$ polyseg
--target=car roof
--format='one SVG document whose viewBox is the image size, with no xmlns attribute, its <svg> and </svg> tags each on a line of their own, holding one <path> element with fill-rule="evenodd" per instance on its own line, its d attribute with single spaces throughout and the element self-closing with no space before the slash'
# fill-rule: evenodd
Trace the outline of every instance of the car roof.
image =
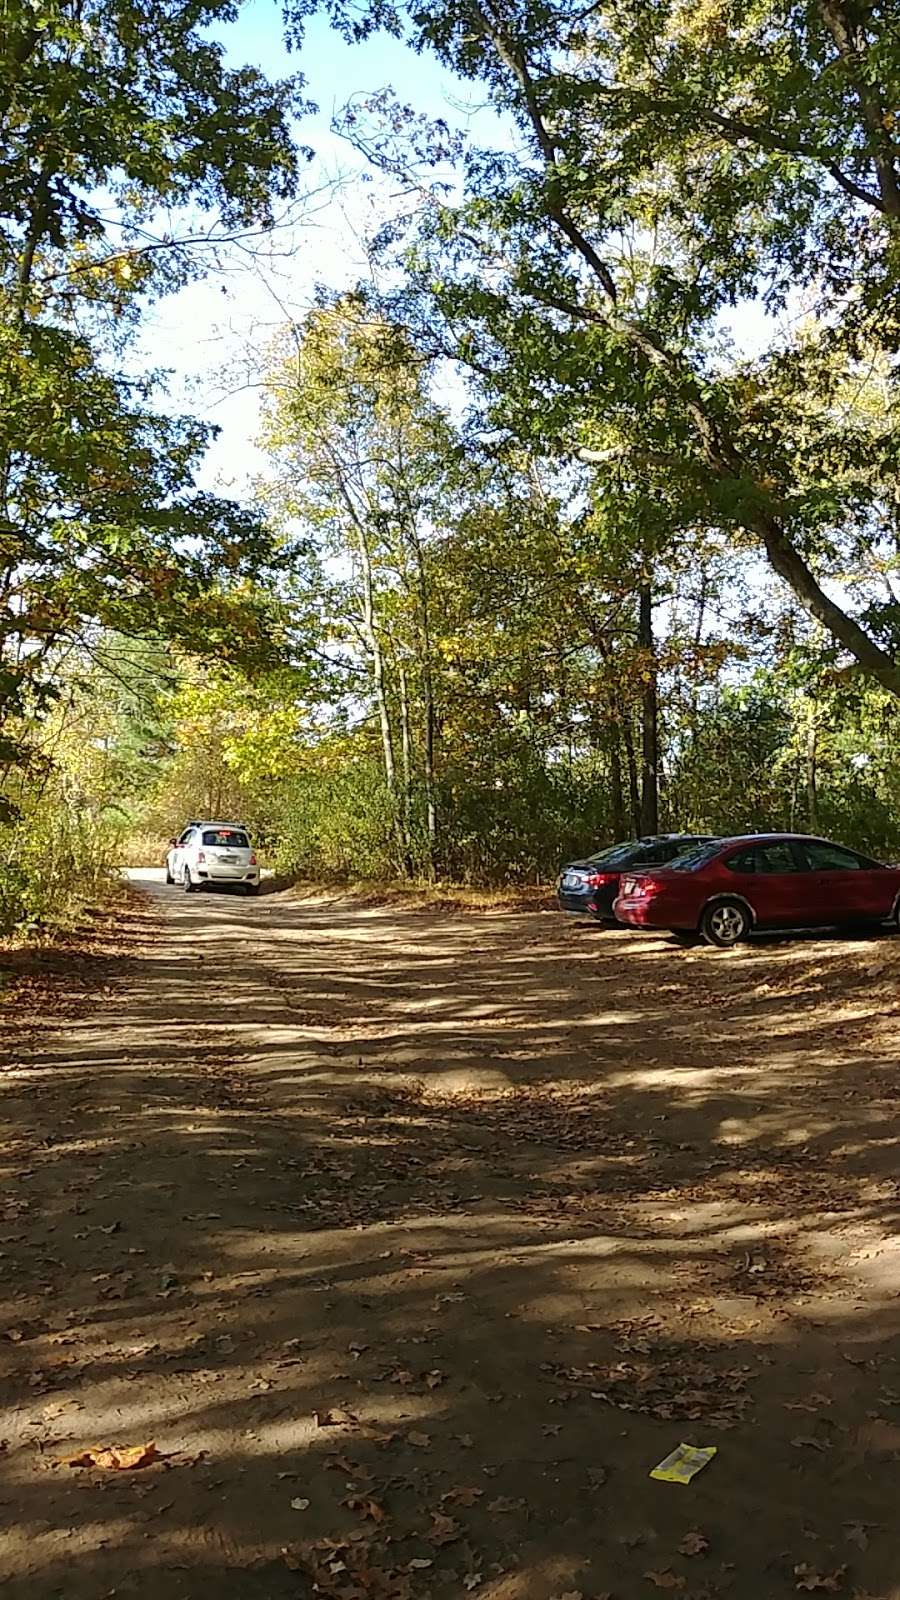
<svg viewBox="0 0 900 1600">
<path fill-rule="evenodd" d="M 640 844 L 659 842 L 665 842 L 687 838 L 712 841 L 718 836 L 703 832 L 688 831 L 686 832 L 674 832 L 640 836 L 633 842 Z"/>
<path fill-rule="evenodd" d="M 204 828 L 237 829 L 247 831 L 245 824 L 241 822 L 216 820 L 210 819 L 194 820 L 187 825 L 190 827 Z"/>
<path fill-rule="evenodd" d="M 785 842 L 801 842 L 833 843 L 822 836 L 799 833 L 785 832 L 760 832 L 720 837 L 719 842 L 723 848 L 734 845 L 747 844 Z"/>
</svg>

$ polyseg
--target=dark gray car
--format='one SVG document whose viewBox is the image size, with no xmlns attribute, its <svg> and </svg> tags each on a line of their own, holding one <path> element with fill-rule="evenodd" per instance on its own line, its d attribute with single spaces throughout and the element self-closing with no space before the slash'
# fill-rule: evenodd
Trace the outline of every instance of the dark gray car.
<svg viewBox="0 0 900 1600">
<path fill-rule="evenodd" d="M 557 896 L 560 909 L 566 913 L 590 916 L 597 921 L 614 921 L 613 903 L 619 892 L 620 873 L 667 864 L 683 852 L 711 840 L 712 836 L 674 833 L 647 837 L 621 842 L 588 857 L 571 862 L 561 869 L 557 884 Z"/>
</svg>

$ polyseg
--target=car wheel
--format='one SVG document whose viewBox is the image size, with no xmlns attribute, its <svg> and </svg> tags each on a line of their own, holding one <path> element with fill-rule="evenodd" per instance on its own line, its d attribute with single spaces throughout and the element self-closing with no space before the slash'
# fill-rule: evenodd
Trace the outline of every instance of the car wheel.
<svg viewBox="0 0 900 1600">
<path fill-rule="evenodd" d="M 189 867 L 185 866 L 182 881 L 184 890 L 187 894 L 193 892 L 197 887 L 192 878 Z"/>
<path fill-rule="evenodd" d="M 259 884 L 247 883 L 244 887 L 244 892 L 246 896 L 256 896 L 259 892 Z"/>
<path fill-rule="evenodd" d="M 748 910 L 741 902 L 734 900 L 723 900 L 714 903 L 706 908 L 701 919 L 700 930 L 705 941 L 717 948 L 731 948 L 744 938 L 749 931 L 751 920 Z"/>
<path fill-rule="evenodd" d="M 165 880 L 167 885 L 174 885 L 175 881 L 170 869 L 167 864 L 166 869 L 166 876 Z"/>
</svg>

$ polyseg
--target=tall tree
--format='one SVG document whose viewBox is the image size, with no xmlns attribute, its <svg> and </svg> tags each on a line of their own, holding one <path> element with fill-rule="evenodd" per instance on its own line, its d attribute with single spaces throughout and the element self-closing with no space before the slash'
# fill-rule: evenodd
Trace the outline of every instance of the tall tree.
<svg viewBox="0 0 900 1600">
<path fill-rule="evenodd" d="M 471 152 L 463 204 L 453 205 L 426 170 L 448 155 L 445 129 L 431 140 L 401 108 L 393 108 L 378 132 L 354 133 L 374 157 L 428 192 L 431 204 L 412 264 L 433 307 L 430 323 L 439 343 L 472 363 L 495 398 L 494 419 L 544 445 L 578 454 L 611 483 L 621 470 L 676 501 L 683 517 L 757 541 L 772 568 L 810 614 L 871 677 L 900 694 L 897 613 L 876 623 L 829 579 L 858 560 L 865 542 L 895 538 L 897 510 L 891 489 L 900 443 L 895 422 L 863 434 L 834 405 L 839 365 L 848 370 L 866 347 L 893 355 L 896 349 L 898 152 L 893 124 L 900 65 L 891 10 L 816 0 L 788 9 L 768 0 L 748 11 L 736 1 L 624 0 L 614 7 L 585 7 L 570 0 L 423 0 L 405 16 L 418 46 L 431 48 L 455 71 L 486 84 L 494 105 L 519 128 L 520 149 Z M 737 303 L 775 312 L 804 296 L 816 317 L 801 339 L 774 339 L 766 355 L 752 359 L 727 352 L 721 320 Z M 338 24 L 358 32 L 380 25 L 401 26 L 398 12 L 375 3 L 362 15 L 337 1 L 330 8 Z M 295 31 L 303 28 L 303 0 L 293 11 Z"/>
<path fill-rule="evenodd" d="M 354 294 L 311 312 L 301 327 L 286 332 L 287 355 L 282 349 L 268 378 L 264 441 L 275 470 L 265 493 L 282 520 L 300 527 L 300 540 L 293 542 L 299 569 L 319 590 L 331 615 L 330 625 L 354 665 L 360 650 L 368 675 L 379 731 L 385 783 L 400 860 L 410 867 L 415 856 L 433 871 L 439 850 L 437 803 L 437 691 L 431 580 L 431 547 L 451 522 L 459 446 L 445 416 L 428 394 L 428 371 L 399 330 Z M 415 788 L 423 800 L 421 849 L 413 839 Z"/>
<path fill-rule="evenodd" d="M 239 233 L 270 227 L 274 206 L 298 188 L 298 161 L 289 122 L 301 103 L 299 81 L 272 86 L 254 69 L 228 70 L 208 28 L 235 16 L 232 0 L 8 0 L 0 45 L 0 723 L 0 762 L 10 763 L 21 753 L 11 725 L 55 692 L 51 664 L 60 643 L 101 622 L 132 633 L 165 629 L 196 650 L 228 655 L 259 651 L 262 632 L 250 581 L 269 551 L 268 539 L 254 515 L 196 489 L 194 476 L 211 431 L 187 419 L 166 417 L 152 404 L 153 381 L 136 379 L 124 368 L 123 348 L 147 297 L 179 284 L 203 266 L 196 253 Z"/>
</svg>

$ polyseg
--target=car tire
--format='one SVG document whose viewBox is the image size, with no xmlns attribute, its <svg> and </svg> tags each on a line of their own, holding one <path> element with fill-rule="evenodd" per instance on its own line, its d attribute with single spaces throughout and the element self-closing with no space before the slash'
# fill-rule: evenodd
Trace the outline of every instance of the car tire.
<svg viewBox="0 0 900 1600">
<path fill-rule="evenodd" d="M 244 892 L 246 896 L 255 897 L 259 892 L 259 885 L 257 884 L 247 883 L 244 887 Z"/>
<path fill-rule="evenodd" d="M 174 885 L 175 880 L 167 864 L 166 869 L 166 884 L 170 886 Z"/>
<path fill-rule="evenodd" d="M 182 882 L 185 893 L 194 893 L 198 886 L 192 878 L 189 868 L 185 865 Z"/>
<path fill-rule="evenodd" d="M 751 918 L 748 908 L 738 900 L 727 899 L 716 901 L 706 907 L 701 917 L 700 932 L 705 942 L 719 949 L 730 949 L 745 938 L 751 927 Z"/>
</svg>

